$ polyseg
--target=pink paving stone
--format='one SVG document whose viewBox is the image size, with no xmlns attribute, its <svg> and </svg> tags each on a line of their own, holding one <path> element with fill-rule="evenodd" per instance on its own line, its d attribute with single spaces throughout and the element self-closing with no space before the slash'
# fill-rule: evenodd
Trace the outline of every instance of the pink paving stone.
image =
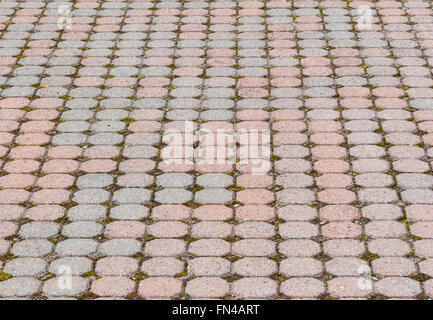
<svg viewBox="0 0 433 320">
<path fill-rule="evenodd" d="M 190 171 L 194 169 L 194 164 L 173 164 L 172 161 L 165 161 L 163 160 L 162 162 L 158 163 L 158 169 L 164 172 L 186 172 Z M 231 168 L 229 168 L 225 171 L 229 172 Z"/>
<path fill-rule="evenodd" d="M 163 88 L 158 88 L 154 87 L 156 88 L 143 88 L 138 90 L 137 92 L 137 96 L 140 97 L 145 97 L 149 98 L 154 97 L 162 97 L 166 95 L 167 95 L 167 89 Z"/>
<path fill-rule="evenodd" d="M 92 173 L 108 172 L 112 171 L 117 167 L 117 163 L 116 162 L 112 160 L 100 159 L 94 160 L 89 160 L 82 163 L 80 167 L 80 170 L 85 172 Z"/>
<path fill-rule="evenodd" d="M 433 220 L 433 206 L 431 205 L 410 205 L 405 208 L 406 214 L 408 220 L 417 221 Z"/>
<path fill-rule="evenodd" d="M 12 133 L 0 132 L 0 144 L 9 144 L 13 141 L 14 137 L 14 135 Z"/>
<path fill-rule="evenodd" d="M 133 132 L 156 132 L 160 130 L 161 130 L 161 125 L 159 122 L 153 121 L 138 121 L 129 125 L 129 130 Z"/>
<path fill-rule="evenodd" d="M 310 278 L 291 278 L 281 283 L 281 292 L 286 295 L 290 297 L 316 297 L 324 293 L 326 289 L 324 283 L 316 279 Z"/>
<path fill-rule="evenodd" d="M 0 109 L 0 119 L 3 120 L 17 120 L 22 118 L 25 113 L 25 111 L 17 109 Z"/>
<path fill-rule="evenodd" d="M 181 295 L 182 289 L 182 282 L 178 279 L 163 277 L 156 277 L 154 278 L 150 278 L 140 281 L 138 288 L 138 295 L 147 298 L 169 298 Z"/>
<path fill-rule="evenodd" d="M 187 235 L 188 229 L 187 225 L 181 222 L 177 221 L 160 221 L 147 227 L 147 233 L 153 236 L 160 238 L 175 238 Z"/>
<path fill-rule="evenodd" d="M 320 159 L 322 158 L 335 159 L 339 159 L 344 158 L 347 156 L 347 152 L 345 148 L 337 146 L 317 146 L 311 149 L 311 150 L 313 157 Z"/>
<path fill-rule="evenodd" d="M 169 79 L 161 77 L 148 77 L 145 79 L 143 79 L 139 81 L 140 86 L 151 87 L 159 87 L 168 86 L 170 82 Z"/>
<path fill-rule="evenodd" d="M 68 202 L 71 192 L 67 190 L 59 189 L 42 189 L 32 194 L 30 198 L 30 201 L 36 204 L 52 204 Z"/>
<path fill-rule="evenodd" d="M 104 79 L 95 77 L 81 77 L 83 78 L 78 78 L 74 80 L 74 85 L 77 86 L 86 86 L 93 87 L 102 85 L 104 83 Z"/>
<path fill-rule="evenodd" d="M 368 88 L 360 87 L 346 87 L 338 89 L 338 94 L 342 97 L 368 97 L 370 94 L 370 92 Z"/>
<path fill-rule="evenodd" d="M 9 249 L 11 244 L 9 243 L 11 242 L 1 239 L 0 240 L 0 255 L 6 255 Z"/>
<path fill-rule="evenodd" d="M 302 131 L 306 129 L 306 126 L 304 122 L 300 121 L 277 121 L 279 122 L 275 122 L 272 126 L 272 129 L 277 131 L 284 132 L 298 132 Z"/>
<path fill-rule="evenodd" d="M 354 206 L 344 205 L 328 205 L 319 209 L 319 214 L 321 219 L 329 221 L 350 221 L 354 219 L 358 219 L 360 216 L 360 210 Z"/>
<path fill-rule="evenodd" d="M 144 235 L 146 227 L 144 223 L 136 221 L 115 221 L 106 225 L 105 235 L 110 238 L 138 238 Z"/>
<path fill-rule="evenodd" d="M 0 224 L 0 238 L 6 238 L 13 235 L 17 232 L 18 228 L 18 227 L 15 223 L 7 221 L 1 221 Z"/>
<path fill-rule="evenodd" d="M 47 121 L 30 121 L 23 123 L 20 128 L 20 132 L 26 133 L 39 132 L 46 132 L 50 131 L 54 128 L 55 124 L 55 123 Z"/>
<path fill-rule="evenodd" d="M 411 225 L 410 226 L 410 230 L 413 235 L 423 238 L 433 238 L 433 222 L 417 222 Z"/>
<path fill-rule="evenodd" d="M 245 188 L 264 188 L 272 186 L 273 180 L 272 176 L 268 175 L 259 175 L 243 174 L 245 175 L 238 176 L 236 180 L 236 182 L 237 186 Z"/>
<path fill-rule="evenodd" d="M 337 132 L 341 131 L 342 127 L 341 124 L 335 121 L 329 121 L 318 120 L 314 121 L 309 122 L 309 130 L 314 133 L 317 132 Z"/>
<path fill-rule="evenodd" d="M 40 98 L 33 100 L 30 104 L 31 107 L 41 109 L 54 109 L 59 107 L 62 106 L 63 102 L 65 102 L 61 99 L 57 98 Z"/>
<path fill-rule="evenodd" d="M 237 114 L 236 115 L 239 120 L 267 120 L 269 117 L 269 112 L 267 112 L 263 110 L 244 110 L 237 112 Z"/>
<path fill-rule="evenodd" d="M 359 278 L 357 277 L 351 278 L 353 277 L 339 277 L 328 281 L 328 290 L 329 294 L 333 297 L 363 297 L 371 293 L 372 289 L 365 287 L 360 288 L 359 283 Z"/>
<path fill-rule="evenodd" d="M 395 97 L 399 97 L 404 95 L 404 91 L 401 89 L 389 87 L 382 87 L 380 88 L 376 88 L 372 90 L 373 95 L 381 97 L 391 98 Z"/>
<path fill-rule="evenodd" d="M 58 146 L 60 147 L 55 147 L 48 149 L 48 154 L 47 154 L 49 158 L 64 159 L 72 159 L 80 157 L 82 153 L 82 149 L 80 147 L 70 146 Z"/>
<path fill-rule="evenodd" d="M 65 210 L 62 206 L 58 205 L 37 205 L 26 210 L 24 214 L 24 217 L 32 220 L 41 221 L 53 221 L 58 219 L 64 216 L 65 214 Z"/>
<path fill-rule="evenodd" d="M 372 263 L 373 272 L 379 276 L 409 276 L 413 274 L 417 271 L 415 265 L 415 263 L 410 260 L 406 258 L 398 257 L 380 257 L 382 258 L 375 259 Z"/>
<path fill-rule="evenodd" d="M 105 85 L 109 87 L 129 87 L 134 86 L 137 80 L 133 78 L 124 77 L 121 77 L 117 78 L 108 79 L 105 81 Z"/>
<path fill-rule="evenodd" d="M 336 159 L 323 159 L 316 161 L 314 164 L 314 168 L 317 172 L 322 173 L 343 173 L 348 171 L 349 169 L 349 163 L 345 161 Z"/>
<path fill-rule="evenodd" d="M 128 257 L 106 257 L 98 260 L 96 264 L 95 271 L 98 275 L 105 276 L 126 276 L 134 274 L 138 269 L 138 262 L 136 259 Z"/>
<path fill-rule="evenodd" d="M 273 296 L 277 294 L 277 286 L 276 281 L 268 278 L 260 277 L 252 277 L 250 278 L 243 278 L 232 283 L 232 293 L 235 297 L 240 298 L 268 298 Z"/>
<path fill-rule="evenodd" d="M 407 107 L 407 103 L 405 100 L 398 98 L 378 98 L 374 100 L 377 107 L 385 109 L 399 109 Z"/>
<path fill-rule="evenodd" d="M 270 80 L 271 85 L 275 87 L 296 87 L 301 85 L 301 80 L 294 77 L 289 77 L 287 78 L 283 77 L 281 78 L 275 78 Z"/>
<path fill-rule="evenodd" d="M 18 129 L 18 122 L 16 121 L 4 120 L 0 122 L 0 131 L 10 132 L 15 130 Z"/>
<path fill-rule="evenodd" d="M 54 159 L 56 160 L 50 160 L 44 163 L 42 167 L 42 171 L 46 173 L 68 173 L 73 172 L 77 170 L 79 166 L 79 162 L 72 160 L 60 160 Z"/>
<path fill-rule="evenodd" d="M 266 204 L 271 202 L 275 200 L 275 195 L 271 192 L 264 189 L 248 189 L 240 191 L 236 195 L 236 200 L 245 204 Z"/>
<path fill-rule="evenodd" d="M 231 164 L 225 164 L 217 165 L 219 164 L 214 165 L 206 164 L 197 164 L 195 167 L 195 171 L 202 173 L 228 173 L 232 171 L 233 169 L 233 165 Z M 248 172 L 248 168 L 245 169 L 247 170 L 242 170 L 243 168 L 238 167 L 237 169 L 242 172 Z"/>
<path fill-rule="evenodd" d="M 112 297 L 121 296 L 125 296 L 133 292 L 135 286 L 135 282 L 125 277 L 111 276 L 113 277 L 104 277 L 97 280 L 92 283 L 90 291 L 95 294 L 99 296 L 105 296 Z"/>
<path fill-rule="evenodd" d="M 245 205 L 235 209 L 235 216 L 237 220 L 241 222 L 244 221 L 267 221 L 272 220 L 275 216 L 275 209 L 269 206 L 261 205 Z"/>
<path fill-rule="evenodd" d="M 262 87 L 268 85 L 268 80 L 263 78 L 255 77 L 245 77 L 247 78 L 242 78 L 238 80 L 237 85 L 239 87 Z"/>
<path fill-rule="evenodd" d="M 0 179 L 0 187 L 5 188 L 16 188 L 20 189 L 21 188 L 25 188 L 29 187 L 33 185 L 36 179 L 36 177 L 32 175 L 28 174 L 7 174 L 9 175 L 1 176 Z"/>
<path fill-rule="evenodd" d="M 230 287 L 228 282 L 220 278 L 208 277 L 200 277 L 188 281 L 185 288 L 185 292 L 192 297 L 203 298 L 213 298 L 222 297 L 228 294 Z"/>
<path fill-rule="evenodd" d="M 51 120 L 57 118 L 59 114 L 59 112 L 55 110 L 47 110 L 39 109 L 41 110 L 36 110 L 30 111 L 26 113 L 25 117 L 30 120 Z"/>
<path fill-rule="evenodd" d="M 34 171 L 35 171 L 39 168 L 40 164 L 38 161 L 32 160 L 23 159 L 23 160 L 19 159 L 15 160 L 5 163 L 3 167 L 3 170 L 9 173 L 28 173 Z"/>
<path fill-rule="evenodd" d="M 24 210 L 24 208 L 20 206 L 16 205 L 1 205 L 0 208 L 0 220 L 16 220 L 22 217 Z"/>
<path fill-rule="evenodd" d="M 362 231 L 362 227 L 358 225 L 353 223 L 347 222 L 331 222 L 321 227 L 323 228 L 322 229 L 322 234 L 326 237 L 333 239 L 342 238 L 355 238 L 361 235 Z"/>
<path fill-rule="evenodd" d="M 328 188 L 344 188 L 349 187 L 353 184 L 352 177 L 348 175 L 340 174 L 334 174 L 330 173 L 332 174 L 325 174 L 317 178 L 316 179 L 316 184 L 321 188 L 327 189 Z"/>
<path fill-rule="evenodd" d="M 0 146 L 0 157 L 2 157 L 9 151 L 8 148 L 4 147 L 5 146 Z"/>
<path fill-rule="evenodd" d="M 49 174 L 47 175 L 39 178 L 36 184 L 42 188 L 50 188 L 54 189 L 67 188 L 73 185 L 75 178 L 74 176 L 66 174 Z"/>
<path fill-rule="evenodd" d="M 230 208 L 226 206 L 222 205 L 204 205 L 193 210 L 192 215 L 195 218 L 202 220 L 217 221 L 227 220 L 233 217 L 233 210 Z"/>
<path fill-rule="evenodd" d="M 42 145 L 46 144 L 50 141 L 51 137 L 49 135 L 42 133 L 29 133 L 27 134 L 20 134 L 15 140 L 16 143 L 20 145 Z"/>
<path fill-rule="evenodd" d="M 183 220 L 187 219 L 191 216 L 192 210 L 192 209 L 182 205 L 159 205 L 161 206 L 157 206 L 152 209 L 152 218 L 158 220 Z M 220 210 L 224 210 L 222 209 L 226 207 L 222 206 L 223 208 L 220 208 Z"/>
<path fill-rule="evenodd" d="M 0 109 L 21 108 L 28 106 L 29 102 L 30 102 L 29 99 L 23 98 L 6 98 L 1 100 L 0 101 Z"/>
<path fill-rule="evenodd" d="M 321 191 L 317 194 L 317 196 L 319 201 L 332 204 L 347 204 L 352 202 L 356 200 L 356 196 L 354 192 L 348 190 L 342 189 L 329 189 Z"/>
<path fill-rule="evenodd" d="M 335 133 L 316 133 L 312 135 L 311 134 L 310 141 L 314 143 L 320 145 L 336 145 L 340 144 L 344 142 L 344 138 L 342 135 Z"/>
<path fill-rule="evenodd" d="M 370 107 L 373 105 L 371 101 L 371 100 L 363 98 L 345 98 L 340 101 L 341 106 L 348 109 L 365 109 Z"/>
<path fill-rule="evenodd" d="M 47 56 L 51 54 L 53 50 L 46 48 L 35 48 L 31 49 L 27 49 L 23 51 L 23 56 Z"/>
</svg>

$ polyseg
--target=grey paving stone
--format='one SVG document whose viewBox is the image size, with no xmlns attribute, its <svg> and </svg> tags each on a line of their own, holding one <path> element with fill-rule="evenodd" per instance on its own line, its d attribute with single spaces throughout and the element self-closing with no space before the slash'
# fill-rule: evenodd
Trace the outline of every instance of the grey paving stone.
<svg viewBox="0 0 433 320">
<path fill-rule="evenodd" d="M 113 180 L 114 180 L 112 176 L 108 174 L 99 173 L 97 174 L 86 174 L 79 177 L 78 178 L 76 183 L 77 187 L 81 189 L 88 188 L 104 188 L 109 186 L 113 184 Z"/>
<path fill-rule="evenodd" d="M 25 239 L 46 238 L 50 238 L 58 234 L 60 229 L 60 225 L 56 223 L 50 222 L 30 222 L 21 226 L 19 233 L 20 236 Z"/>
<path fill-rule="evenodd" d="M 11 278 L 7 280 L 0 283 L 0 297 L 15 297 L 30 296 L 36 293 L 39 289 L 41 285 L 41 281 L 33 278 L 27 277 L 17 277 L 15 278 Z"/>
<path fill-rule="evenodd" d="M 216 174 L 209 173 L 208 174 L 204 174 L 197 177 L 197 184 L 206 188 L 224 188 L 228 187 L 233 184 L 234 180 L 231 176 L 225 174 L 221 174 L 215 173 Z"/>
<path fill-rule="evenodd" d="M 80 275 L 91 271 L 93 262 L 89 259 L 85 257 L 65 257 L 63 258 L 57 259 L 50 263 L 48 270 L 52 273 L 58 276 L 63 276 L 67 267 L 69 272 L 70 269 L 70 275 Z"/>
<path fill-rule="evenodd" d="M 160 191 L 155 192 L 155 201 L 159 202 L 160 203 L 176 204 L 185 203 L 191 200 L 192 200 L 192 193 L 189 191 L 183 189 L 177 188 L 167 188 Z"/>
<path fill-rule="evenodd" d="M 110 194 L 108 191 L 101 189 L 86 189 L 75 192 L 71 200 L 80 204 L 93 204 L 102 203 L 109 200 Z"/>
<path fill-rule="evenodd" d="M 106 216 L 107 208 L 101 205 L 87 204 L 83 204 L 85 205 L 78 205 L 73 207 L 69 209 L 67 215 L 69 219 L 73 221 L 86 220 L 95 220 L 104 219 Z"/>
<path fill-rule="evenodd" d="M 98 242 L 94 240 L 88 239 L 68 239 L 58 243 L 54 251 L 60 256 L 84 256 L 94 254 L 97 250 L 98 246 Z"/>
<path fill-rule="evenodd" d="M 99 249 L 98 253 L 102 255 L 111 256 L 132 256 L 137 253 L 141 250 L 141 244 L 139 241 L 132 239 L 112 239 L 102 243 Z"/>
<path fill-rule="evenodd" d="M 113 202 L 120 203 L 146 203 L 150 201 L 151 195 L 151 191 L 147 189 L 135 188 L 123 188 L 113 193 Z"/>
<path fill-rule="evenodd" d="M 114 219 L 123 220 L 140 220 L 147 217 L 149 213 L 149 212 L 148 208 L 141 205 L 132 204 L 129 204 L 125 205 L 120 205 L 110 209 L 110 214 L 109 216 Z"/>
<path fill-rule="evenodd" d="M 230 191 L 224 189 L 216 188 L 208 188 L 210 189 L 206 189 L 196 192 L 195 195 L 195 200 L 197 203 L 206 204 L 225 203 L 229 202 L 233 200 L 233 193 Z"/>
<path fill-rule="evenodd" d="M 47 240 L 39 239 L 34 239 L 30 240 L 24 240 L 16 243 L 12 246 L 11 251 L 12 254 L 18 257 L 41 257 L 46 255 L 50 253 L 54 247 L 52 243 Z"/>
<path fill-rule="evenodd" d="M 156 183 L 159 187 L 160 186 L 168 188 L 175 188 L 192 186 L 194 183 L 194 177 L 191 175 L 183 173 L 167 173 L 157 176 Z"/>
<path fill-rule="evenodd" d="M 101 224 L 95 222 L 87 221 L 77 221 L 63 226 L 62 233 L 65 236 L 69 238 L 89 238 L 94 237 L 102 233 L 103 228 Z"/>
<path fill-rule="evenodd" d="M 3 271 L 12 275 L 15 277 L 28 276 L 40 276 L 44 274 L 46 270 L 47 266 L 47 262 L 42 259 L 38 258 L 18 258 L 6 263 L 3 269 Z"/>
</svg>

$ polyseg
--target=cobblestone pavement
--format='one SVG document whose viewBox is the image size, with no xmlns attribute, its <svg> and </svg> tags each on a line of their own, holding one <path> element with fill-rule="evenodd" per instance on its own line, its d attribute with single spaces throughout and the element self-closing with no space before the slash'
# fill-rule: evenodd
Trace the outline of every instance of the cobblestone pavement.
<svg viewBox="0 0 433 320">
<path fill-rule="evenodd" d="M 307 0 L 299 1 L 176 0 L 160 1 L 93 0 L 75 1 L 7 1 L 0 1 L 0 150 L 2 167 L 0 181 L 0 297 L 33 299 L 104 298 L 153 299 L 239 298 L 288 299 L 350 299 L 433 298 L 433 78 L 433 14 L 431 1 L 412 0 L 378 1 Z M 238 155 L 221 163 L 180 161 L 171 164 L 169 129 L 185 130 L 185 122 L 196 130 L 230 131 L 247 134 L 256 130 L 271 141 L 260 140 L 257 145 L 270 149 L 270 172 L 259 174 Z M 205 143 L 198 138 L 190 148 L 198 150 Z"/>
</svg>

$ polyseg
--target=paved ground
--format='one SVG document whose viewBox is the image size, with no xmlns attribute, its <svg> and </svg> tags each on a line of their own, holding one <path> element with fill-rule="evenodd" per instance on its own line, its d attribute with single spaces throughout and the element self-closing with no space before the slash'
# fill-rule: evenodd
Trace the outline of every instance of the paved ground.
<svg viewBox="0 0 433 320">
<path fill-rule="evenodd" d="M 400 1 L 202 1 L 102 1 L 90 0 L 65 2 L 33 1 L 0 1 L 0 148 L 2 169 L 0 180 L 0 297 L 49 298 L 76 298 L 121 297 L 133 299 L 257 298 L 272 299 L 303 298 L 337 299 L 342 298 L 409 298 L 424 299 L 433 297 L 433 99 L 433 14 L 431 2 L 418 0 Z M 216 163 L 202 148 L 212 146 L 209 136 L 223 136 L 223 159 Z M 195 148 L 194 161 L 178 155 L 179 148 L 188 154 Z M 256 132 L 260 139 L 246 144 L 242 137 L 253 137 Z M 199 133 L 189 140 L 188 126 Z M 242 147 L 256 147 L 242 153 Z"/>
</svg>

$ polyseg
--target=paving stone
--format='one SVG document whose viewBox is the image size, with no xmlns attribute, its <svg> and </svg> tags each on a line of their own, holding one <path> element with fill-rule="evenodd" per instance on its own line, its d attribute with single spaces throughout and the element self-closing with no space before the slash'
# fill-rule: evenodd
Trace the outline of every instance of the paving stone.
<svg viewBox="0 0 433 320">
<path fill-rule="evenodd" d="M 180 203 L 185 203 L 191 200 L 192 200 L 192 193 L 186 190 L 178 188 L 168 188 L 163 190 L 155 192 L 155 201 L 159 202 L 160 203 L 171 203 L 175 204 Z"/>
<path fill-rule="evenodd" d="M 91 271 L 93 266 L 93 261 L 85 257 L 65 257 L 56 260 L 50 263 L 48 270 L 52 273 L 58 276 L 65 275 L 65 269 L 67 268 L 71 275 L 81 275 Z"/>
<path fill-rule="evenodd" d="M 16 278 L 11 278 L 0 283 L 0 297 L 13 297 L 30 296 L 38 291 L 41 285 L 41 281 L 28 277 L 14 277 Z"/>
<path fill-rule="evenodd" d="M 4 272 L 11 274 L 15 277 L 30 276 L 40 276 L 46 272 L 47 263 L 43 259 L 37 258 L 18 258 L 8 262 L 7 262 L 3 268 Z"/>
<path fill-rule="evenodd" d="M 193 185 L 193 176 L 187 174 L 181 173 L 166 173 L 157 177 L 156 184 L 159 186 L 170 188 L 178 188 L 187 187 Z"/>
<path fill-rule="evenodd" d="M 233 198 L 232 192 L 229 191 L 224 189 L 217 188 L 213 189 L 209 188 L 210 189 L 206 189 L 196 192 L 195 195 L 195 201 L 199 203 L 205 204 L 209 204 L 222 203 L 230 202 Z"/>
<path fill-rule="evenodd" d="M 387 2 L 363 1 L 376 8 L 369 31 L 352 25 L 360 17 L 357 9 L 332 1 L 286 3 L 250 1 L 115 1 L 81 1 L 72 8 L 73 29 L 59 29 L 53 19 L 58 13 L 58 3 L 39 1 L 0 1 L 0 97 L 0 157 L 5 161 L 0 182 L 0 255 L 6 257 L 0 267 L 14 276 L 0 283 L 0 297 L 7 299 L 34 299 L 38 294 L 57 300 L 94 296 L 98 299 L 182 299 L 185 295 L 192 299 L 275 299 L 281 294 L 292 299 L 320 299 L 328 296 L 339 299 L 367 299 L 382 295 L 394 299 L 433 298 L 433 281 L 419 281 L 419 274 L 432 277 L 433 235 L 432 179 L 430 175 L 433 153 L 433 82 L 430 71 L 433 61 L 431 9 L 426 1 Z M 210 129 L 217 137 L 225 136 L 224 164 L 211 158 L 221 150 L 221 141 L 206 141 L 206 160 L 203 164 L 203 142 L 189 136 L 187 123 L 195 133 Z M 359 288 L 360 268 L 365 271 L 365 255 L 376 255 L 369 264 L 375 277 L 372 290 Z M 181 153 L 171 162 L 170 136 L 175 138 L 180 151 L 197 149 L 194 162 L 186 162 Z M 62 272 L 71 269 L 73 287 L 61 289 Z M 255 141 L 256 132 L 263 138 Z"/>
<path fill-rule="evenodd" d="M 150 190 L 138 188 L 123 188 L 113 193 L 113 202 L 120 203 L 147 203 L 149 200 L 150 202 L 151 194 Z"/>
<path fill-rule="evenodd" d="M 86 188 L 103 188 L 108 186 L 112 184 L 113 183 L 113 179 L 110 175 L 106 174 L 88 174 L 81 176 L 78 178 L 76 183 L 77 187 L 81 189 Z"/>
</svg>

